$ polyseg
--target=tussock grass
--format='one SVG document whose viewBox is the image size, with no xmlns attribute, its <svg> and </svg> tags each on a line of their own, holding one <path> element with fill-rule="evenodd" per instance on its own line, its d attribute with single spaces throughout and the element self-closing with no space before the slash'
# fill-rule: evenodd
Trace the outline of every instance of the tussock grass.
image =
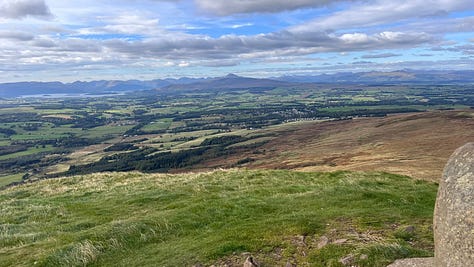
<svg viewBox="0 0 474 267">
<path fill-rule="evenodd" d="M 0 192 L 0 266 L 190 266 L 197 263 L 206 265 L 217 264 L 241 265 L 246 252 L 250 252 L 265 266 L 282 266 L 288 261 L 297 263 L 301 266 L 342 266 L 339 259 L 352 254 L 354 263 L 360 266 L 384 266 L 397 258 L 415 256 L 431 256 L 433 249 L 431 223 L 436 191 L 436 184 L 413 180 L 409 177 L 383 173 L 341 172 L 325 173 L 305 173 L 289 171 L 253 171 L 234 169 L 210 172 L 181 174 L 104 173 L 41 181 L 6 189 Z M 322 236 L 329 238 L 328 244 L 320 249 L 317 244 Z M 408 225 L 415 226 L 415 232 L 407 234 L 402 231 Z"/>
</svg>

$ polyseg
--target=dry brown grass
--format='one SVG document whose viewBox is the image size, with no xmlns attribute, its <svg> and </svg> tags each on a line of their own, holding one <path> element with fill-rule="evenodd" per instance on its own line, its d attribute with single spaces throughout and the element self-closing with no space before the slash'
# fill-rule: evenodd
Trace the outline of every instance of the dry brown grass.
<svg viewBox="0 0 474 267">
<path fill-rule="evenodd" d="M 382 118 L 363 118 L 341 121 L 318 122 L 301 124 L 286 132 L 282 131 L 277 137 L 257 150 L 266 151 L 262 154 L 253 154 L 254 150 L 250 151 L 243 151 L 238 155 L 233 155 L 213 162 L 220 164 L 233 164 L 240 158 L 250 157 L 257 160 L 245 166 L 252 168 L 279 168 L 312 171 L 354 170 L 365 171 L 385 171 L 405 175 L 424 180 L 437 181 L 441 175 L 444 166 L 451 153 L 458 147 L 470 141 L 474 141 L 474 111 L 433 111 L 430 112 L 393 115 Z"/>
</svg>

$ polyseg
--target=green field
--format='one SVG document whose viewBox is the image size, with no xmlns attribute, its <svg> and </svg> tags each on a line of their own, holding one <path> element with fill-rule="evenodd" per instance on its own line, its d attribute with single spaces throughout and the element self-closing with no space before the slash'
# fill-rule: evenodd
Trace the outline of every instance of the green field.
<svg viewBox="0 0 474 267">
<path fill-rule="evenodd" d="M 251 171 L 236 169 L 206 173 L 172 175 L 131 173 L 104 173 L 41 181 L 0 191 L 0 266 L 190 266 L 197 264 L 242 266 L 248 251 L 264 266 L 284 266 L 287 262 L 296 263 L 300 266 L 342 266 L 339 260 L 350 255 L 354 266 L 384 266 L 398 258 L 426 256 L 433 256 L 432 219 L 437 186 L 431 183 L 413 180 L 409 177 L 382 173 L 340 172 L 328 173 L 306 173 L 287 171 Z M 324 237 L 328 240 L 327 244 L 317 246 Z"/>
<path fill-rule="evenodd" d="M 168 129 L 171 125 L 172 123 L 172 119 L 163 119 L 161 120 L 152 122 L 141 128 L 143 131 L 147 132 L 159 130 L 164 130 Z"/>
<path fill-rule="evenodd" d="M 391 114 L 408 113 L 450 109 L 463 109 L 467 111 L 474 105 L 474 91 L 471 84 L 457 85 L 383 85 L 377 86 L 340 84 L 308 84 L 297 86 L 266 88 L 253 88 L 233 90 L 185 91 L 170 92 L 148 91 L 131 94 L 92 98 L 50 98 L 0 99 L 0 171 L 3 175 L 27 173 L 31 179 L 49 178 L 50 170 L 65 170 L 64 176 L 70 166 L 74 166 L 76 173 L 83 169 L 87 173 L 96 172 L 85 164 L 110 162 L 101 169 L 114 170 L 115 157 L 121 157 L 121 148 L 128 152 L 136 150 L 136 156 L 127 159 L 133 167 L 122 166 L 123 170 L 143 170 L 135 167 L 144 166 L 139 161 L 161 153 L 175 153 L 168 158 L 172 163 L 169 169 L 190 170 L 203 161 L 200 152 L 205 154 L 208 165 L 221 156 L 241 153 L 245 149 L 251 153 L 261 153 L 255 149 L 290 130 L 287 123 L 314 121 L 349 120 L 365 117 L 384 117 Z M 233 143 L 222 144 L 221 148 L 212 150 L 201 145 L 207 139 L 220 137 L 225 135 L 243 137 Z M 241 161 L 251 160 L 252 155 L 245 155 L 224 166 L 212 167 L 237 167 Z M 163 164 L 152 167 L 148 163 L 146 171 L 153 172 L 168 170 Z"/>
<path fill-rule="evenodd" d="M 1 188 L 5 186 L 15 182 L 19 182 L 22 180 L 23 174 L 11 174 L 13 175 L 0 176 L 0 188 Z"/>
<path fill-rule="evenodd" d="M 0 156 L 0 160 L 10 159 L 23 156 L 31 155 L 39 153 L 48 152 L 53 150 L 54 149 L 50 146 L 47 146 L 43 147 L 32 147 L 25 151 L 14 153 Z"/>
</svg>

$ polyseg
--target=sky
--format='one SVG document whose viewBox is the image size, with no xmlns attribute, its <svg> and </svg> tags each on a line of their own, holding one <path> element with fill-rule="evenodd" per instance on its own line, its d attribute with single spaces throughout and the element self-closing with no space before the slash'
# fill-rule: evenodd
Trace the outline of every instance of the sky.
<svg viewBox="0 0 474 267">
<path fill-rule="evenodd" d="M 389 71 L 405 69 L 472 70 L 474 66 L 474 2 L 470 0 L 209 0 L 0 0 L 0 82 L 37 81 L 59 81 L 63 82 L 99 80 L 144 80 L 185 77 L 217 77 L 231 73 L 251 77 L 271 77 L 289 75 L 316 75 L 324 73 L 372 71 Z"/>
</svg>

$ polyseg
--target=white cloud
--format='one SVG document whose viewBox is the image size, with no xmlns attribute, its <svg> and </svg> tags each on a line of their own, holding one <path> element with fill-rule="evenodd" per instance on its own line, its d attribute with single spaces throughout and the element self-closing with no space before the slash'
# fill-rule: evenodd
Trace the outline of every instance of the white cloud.
<svg viewBox="0 0 474 267">
<path fill-rule="evenodd" d="M 380 0 L 341 1 L 315 0 L 264 0 L 244 1 L 192 0 L 188 1 L 118 0 L 48 1 L 28 0 L 0 0 L 0 43 L 0 68 L 3 72 L 0 78 L 15 75 L 19 71 L 50 71 L 60 76 L 75 70 L 94 69 L 97 76 L 127 68 L 134 69 L 167 68 L 184 73 L 194 71 L 199 67 L 208 68 L 230 67 L 240 65 L 239 69 L 250 68 L 249 62 L 262 66 L 267 64 L 304 65 L 312 62 L 307 58 L 328 57 L 327 53 L 332 53 L 334 64 L 347 61 L 341 54 L 352 56 L 352 52 L 359 51 L 363 56 L 357 55 L 358 59 L 393 57 L 403 60 L 405 56 L 387 52 L 391 49 L 407 50 L 408 55 L 429 53 L 428 47 L 438 47 L 440 51 L 457 55 L 474 55 L 474 49 L 465 42 L 473 41 L 474 17 L 456 11 L 473 11 L 470 0 L 402 0 L 398 1 Z M 196 6 L 223 17 L 210 16 L 193 10 Z M 300 9 L 305 9 L 277 14 L 272 12 Z M 52 16 L 49 7 L 54 13 L 54 19 L 36 20 Z M 447 33 L 461 33 L 456 39 Z M 430 59 L 436 60 L 441 53 L 436 53 Z M 265 14 L 240 14 L 265 12 Z M 381 66 L 364 62 L 371 66 Z M 41 7 L 33 10 L 32 6 Z"/>
<path fill-rule="evenodd" d="M 182 61 L 177 65 L 180 67 L 189 67 L 190 65 L 190 63 L 188 62 Z"/>
<path fill-rule="evenodd" d="M 346 43 L 351 44 L 363 43 L 367 43 L 369 41 L 369 37 L 364 33 L 353 33 L 351 34 L 344 34 L 341 36 L 339 38 Z"/>
<path fill-rule="evenodd" d="M 392 23 L 414 18 L 426 18 L 430 16 L 439 16 L 454 11 L 461 11 L 472 8 L 472 0 L 401 0 L 397 1 L 389 0 L 379 0 L 377 1 L 360 2 L 348 8 L 325 17 L 315 19 L 307 23 L 292 27 L 292 30 L 304 32 L 315 29 L 326 30 L 342 30 L 348 28 L 379 26 L 386 24 Z"/>
<path fill-rule="evenodd" d="M 255 24 L 251 23 L 244 23 L 242 24 L 235 24 L 230 27 L 233 29 L 235 29 L 245 27 L 253 26 Z"/>
</svg>

